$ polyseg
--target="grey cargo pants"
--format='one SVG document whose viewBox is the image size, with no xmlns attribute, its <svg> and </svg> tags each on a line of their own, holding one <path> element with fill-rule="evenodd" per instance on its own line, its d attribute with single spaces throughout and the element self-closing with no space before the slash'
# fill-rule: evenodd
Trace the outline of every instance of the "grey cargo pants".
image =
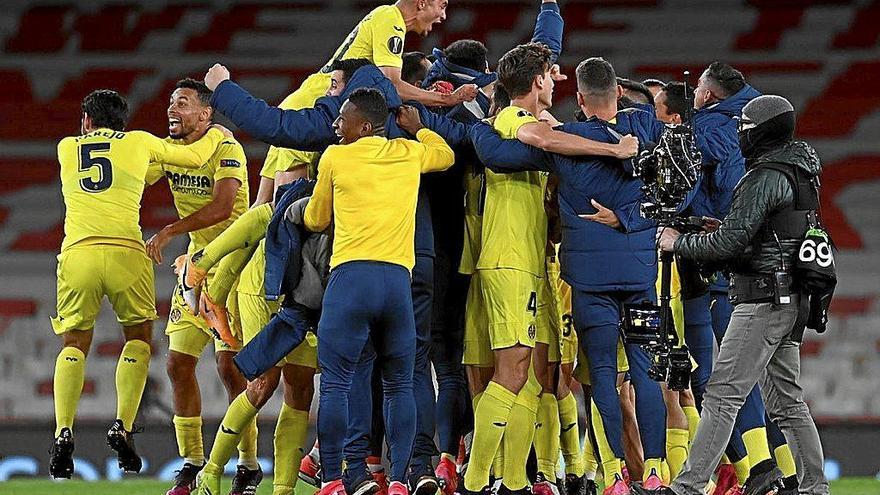
<svg viewBox="0 0 880 495">
<path fill-rule="evenodd" d="M 768 401 L 767 410 L 783 432 L 798 463 L 798 472 L 802 479 L 801 493 L 824 495 L 828 493 L 828 484 L 822 471 L 823 459 L 817 431 L 803 398 L 803 392 L 797 382 L 800 367 L 797 345 L 790 340 L 789 336 L 797 320 L 799 297 L 793 294 L 791 304 L 781 306 L 765 303 L 740 304 L 735 307 L 705 392 L 700 422 L 685 466 L 671 486 L 677 495 L 701 495 L 721 457 L 730 438 L 737 413 L 754 385 L 760 380 Z"/>
</svg>

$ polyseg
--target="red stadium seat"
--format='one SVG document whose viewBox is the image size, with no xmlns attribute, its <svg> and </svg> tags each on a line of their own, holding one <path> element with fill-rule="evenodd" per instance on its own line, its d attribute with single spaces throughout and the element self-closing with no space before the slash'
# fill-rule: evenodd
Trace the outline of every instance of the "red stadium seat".
<svg viewBox="0 0 880 495">
<path fill-rule="evenodd" d="M 880 156 L 856 156 L 826 165 L 822 175 L 821 199 L 823 220 L 828 227 L 837 247 L 847 249 L 863 249 L 863 241 L 860 235 L 848 222 L 843 212 L 834 201 L 835 196 L 849 186 L 862 182 L 880 179 Z"/>
<path fill-rule="evenodd" d="M 762 8 L 755 25 L 751 32 L 741 34 L 737 39 L 735 45 L 738 50 L 768 50 L 776 48 L 786 30 L 797 27 L 801 22 L 805 11 L 806 5 Z"/>
<path fill-rule="evenodd" d="M 853 88 L 874 88 L 880 86 L 880 61 L 855 62 L 845 71 L 836 76 L 820 95 L 811 100 L 803 111 L 798 123 L 798 134 L 805 137 L 828 137 L 843 136 L 852 132 L 863 118 L 880 108 L 880 95 L 870 91 L 853 91 Z"/>
<path fill-rule="evenodd" d="M 36 383 L 36 395 L 41 396 L 53 396 L 53 379 L 47 379 Z M 97 388 L 95 380 L 93 379 L 86 378 L 83 385 L 82 395 L 87 396 L 92 396 L 96 394 Z"/>
<path fill-rule="evenodd" d="M 137 48 L 146 36 L 152 31 L 162 29 L 173 29 L 177 24 L 186 10 L 186 6 L 176 5 L 166 6 L 163 10 L 154 13 L 142 11 L 134 5 L 107 5 L 95 14 L 79 16 L 75 24 L 75 30 L 80 34 L 80 49 L 84 51 L 131 51 Z M 131 29 L 126 29 L 129 17 L 137 14 L 137 21 Z"/>
<path fill-rule="evenodd" d="M 25 72 L 20 70 L 2 69 L 0 72 L 0 85 L 3 89 L 0 93 L 0 102 L 15 102 L 30 103 L 33 99 L 31 84 Z"/>
<path fill-rule="evenodd" d="M 53 160 L 37 159 L 0 159 L 0 171 L 4 176 L 4 180 L 0 182 L 0 194 L 14 191 L 34 184 L 47 183 L 58 179 L 59 175 L 57 163 Z"/>
<path fill-rule="evenodd" d="M 29 299 L 0 299 L 0 317 L 19 317 L 32 316 L 36 314 L 38 304 L 35 300 Z"/>
<path fill-rule="evenodd" d="M 864 49 L 875 47 L 880 37 L 880 0 L 875 0 L 871 4 L 858 11 L 854 18 L 854 21 L 847 31 L 838 34 L 833 41 L 833 47 L 839 49 Z"/>
<path fill-rule="evenodd" d="M 34 232 L 29 232 L 22 234 L 10 244 L 10 249 L 14 251 L 33 251 L 58 252 L 61 246 L 61 242 L 63 238 L 63 224 L 61 223 L 47 230 Z"/>
<path fill-rule="evenodd" d="M 6 49 L 11 52 L 40 53 L 57 52 L 63 48 L 69 37 L 69 33 L 64 30 L 65 16 L 73 10 L 72 5 L 54 5 L 52 6 L 41 6 L 33 7 L 23 15 L 20 21 L 17 34 L 10 38 L 6 44 Z"/>
</svg>

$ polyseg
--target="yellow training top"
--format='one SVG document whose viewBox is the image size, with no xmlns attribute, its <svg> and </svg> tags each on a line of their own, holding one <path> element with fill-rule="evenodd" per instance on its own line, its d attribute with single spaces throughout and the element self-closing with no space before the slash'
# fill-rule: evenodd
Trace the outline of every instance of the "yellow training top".
<svg viewBox="0 0 880 495">
<path fill-rule="evenodd" d="M 545 270 L 545 251 L 547 235 L 547 219 L 544 207 L 544 192 L 548 176 L 545 172 L 531 171 L 503 174 L 486 169 L 486 189 L 482 226 L 482 240 L 476 269 L 510 268 L 528 272 L 542 278 Z M 494 128 L 504 139 L 515 139 L 520 126 L 538 121 L 531 113 L 519 107 L 509 106 L 499 113 L 494 122 Z"/>
<path fill-rule="evenodd" d="M 57 149 L 63 193 L 66 210 L 62 251 L 86 239 L 95 243 L 114 244 L 145 249 L 139 223 L 140 206 L 149 164 L 153 162 L 162 162 L 195 169 L 207 162 L 225 136 L 219 131 L 213 128 L 200 140 L 188 146 L 175 145 L 144 131 L 116 131 L 104 128 L 82 136 L 71 136 L 60 140 Z"/>
<path fill-rule="evenodd" d="M 198 169 L 194 170 L 167 163 L 151 163 L 146 180 L 147 184 L 153 184 L 164 176 L 168 181 L 179 217 L 184 218 L 203 208 L 212 201 L 214 184 L 219 180 L 229 178 L 237 179 L 241 185 L 236 196 L 231 216 L 220 223 L 189 233 L 190 241 L 188 252 L 193 253 L 202 249 L 229 226 L 237 218 L 248 209 L 249 194 L 245 151 L 240 143 L 232 138 L 226 138 L 217 148 L 213 155 Z M 166 138 L 165 142 L 182 145 L 182 141 Z"/>
<path fill-rule="evenodd" d="M 414 245 L 415 215 L 421 173 L 447 169 L 454 163 L 454 152 L 441 137 L 429 129 L 421 129 L 416 136 L 419 142 L 401 138 L 391 140 L 376 136 L 362 138 L 352 144 L 331 146 L 325 151 L 319 164 L 317 184 L 305 212 L 304 223 L 312 231 L 324 231 L 334 221 L 333 253 L 330 264 L 331 269 L 345 262 L 361 260 L 393 263 L 412 269 L 415 263 Z"/>
</svg>

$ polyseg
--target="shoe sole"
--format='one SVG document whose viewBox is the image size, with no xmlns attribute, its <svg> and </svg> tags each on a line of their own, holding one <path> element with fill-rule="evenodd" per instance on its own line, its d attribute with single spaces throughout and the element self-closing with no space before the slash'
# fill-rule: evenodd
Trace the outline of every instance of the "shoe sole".
<svg viewBox="0 0 880 495">
<path fill-rule="evenodd" d="M 438 480 L 430 478 L 426 478 L 428 479 L 419 480 L 416 485 L 412 495 L 433 495 L 437 493 L 440 489 L 440 485 Z"/>
<path fill-rule="evenodd" d="M 139 473 L 142 468 L 142 462 L 139 457 L 130 449 L 122 435 L 117 434 L 108 435 L 107 442 L 109 447 L 116 452 L 120 469 L 127 473 Z M 126 461 L 130 459 L 138 465 L 136 469 L 130 466 L 126 466 L 127 462 Z"/>
<path fill-rule="evenodd" d="M 348 495 L 373 495 L 379 491 L 380 487 L 378 483 L 372 480 L 368 480 L 361 484 L 353 493 Z"/>
<path fill-rule="evenodd" d="M 303 481 L 319 489 L 321 484 L 321 479 L 316 475 L 314 477 L 300 471 L 298 474 L 298 478 Z"/>
</svg>

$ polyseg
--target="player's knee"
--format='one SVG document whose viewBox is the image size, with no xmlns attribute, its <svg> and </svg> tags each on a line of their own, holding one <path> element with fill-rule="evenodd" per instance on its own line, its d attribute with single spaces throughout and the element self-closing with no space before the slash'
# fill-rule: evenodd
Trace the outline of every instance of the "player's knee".
<svg viewBox="0 0 880 495">
<path fill-rule="evenodd" d="M 246 388 L 246 381 L 241 373 L 235 365 L 232 359 L 233 354 L 229 352 L 217 352 L 217 368 L 218 374 L 227 391 L 228 395 L 233 398 Z"/>
<path fill-rule="evenodd" d="M 141 323 L 123 328 L 123 333 L 126 341 L 139 340 L 149 343 L 152 341 L 152 321 L 146 321 Z"/>
<path fill-rule="evenodd" d="M 195 380 L 196 358 L 175 351 L 171 351 L 166 362 L 166 372 L 173 386 L 189 379 Z"/>
<path fill-rule="evenodd" d="M 75 331 L 69 331 L 63 334 L 63 347 L 73 347 L 79 349 L 86 356 L 88 355 L 92 338 L 93 332 L 92 330 L 82 331 L 77 330 Z"/>
<path fill-rule="evenodd" d="M 286 404 L 294 409 L 308 411 L 311 407 L 312 400 L 314 395 L 314 383 L 313 378 L 300 373 L 292 381 L 285 377 L 284 392 L 284 400 Z"/>
<path fill-rule="evenodd" d="M 264 406 L 272 396 L 277 386 L 278 382 L 277 377 L 267 376 L 267 374 L 248 382 L 246 392 L 248 400 L 258 409 Z"/>
</svg>

